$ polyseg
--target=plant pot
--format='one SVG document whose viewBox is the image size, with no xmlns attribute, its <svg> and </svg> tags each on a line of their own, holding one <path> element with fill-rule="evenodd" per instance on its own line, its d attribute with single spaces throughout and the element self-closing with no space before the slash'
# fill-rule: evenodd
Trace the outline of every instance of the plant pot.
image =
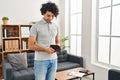
<svg viewBox="0 0 120 80">
<path fill-rule="evenodd" d="M 3 25 L 7 25 L 8 24 L 8 20 L 3 20 Z"/>
</svg>

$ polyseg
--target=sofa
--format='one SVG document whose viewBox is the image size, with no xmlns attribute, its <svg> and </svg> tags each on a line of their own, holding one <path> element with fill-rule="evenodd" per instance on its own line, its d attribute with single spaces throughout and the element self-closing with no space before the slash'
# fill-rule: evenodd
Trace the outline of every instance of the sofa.
<svg viewBox="0 0 120 80">
<path fill-rule="evenodd" d="M 108 80 L 120 80 L 120 70 L 114 69 L 109 69 L 108 72 Z"/>
<path fill-rule="evenodd" d="M 33 70 L 34 64 L 34 52 L 28 52 L 27 55 L 27 61 L 28 67 L 26 69 L 18 70 L 14 70 L 11 65 L 7 59 L 5 61 L 4 59 L 3 66 L 3 74 L 4 80 L 34 80 L 34 68 Z M 57 52 L 58 58 L 58 65 L 57 72 L 60 71 L 69 69 L 79 67 L 83 67 L 83 58 L 81 57 L 76 56 L 69 54 L 68 54 L 66 50 L 64 50 L 62 51 L 58 53 Z"/>
</svg>

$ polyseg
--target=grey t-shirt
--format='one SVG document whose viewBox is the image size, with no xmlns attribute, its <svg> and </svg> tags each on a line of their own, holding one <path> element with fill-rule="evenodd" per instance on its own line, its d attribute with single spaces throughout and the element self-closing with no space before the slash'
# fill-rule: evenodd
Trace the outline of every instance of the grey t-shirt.
<svg viewBox="0 0 120 80">
<path fill-rule="evenodd" d="M 58 27 L 55 23 L 51 22 L 52 23 L 48 23 L 43 19 L 41 20 L 36 24 L 31 27 L 30 32 L 30 36 L 32 36 L 36 37 L 37 44 L 36 42 L 36 44 L 43 47 L 50 47 L 50 45 L 55 44 L 55 38 L 58 34 L 59 36 L 59 31 Z M 46 52 L 40 51 L 35 51 L 35 60 L 47 60 L 56 59 L 57 58 L 57 54 L 56 53 L 50 54 Z"/>
</svg>

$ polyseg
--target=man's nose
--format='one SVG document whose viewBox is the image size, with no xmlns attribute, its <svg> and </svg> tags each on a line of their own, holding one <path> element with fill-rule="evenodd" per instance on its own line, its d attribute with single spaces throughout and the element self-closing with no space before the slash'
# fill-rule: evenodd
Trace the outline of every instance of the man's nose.
<svg viewBox="0 0 120 80">
<path fill-rule="evenodd" d="M 54 19 L 52 18 L 54 17 L 49 17 L 50 20 Z"/>
</svg>

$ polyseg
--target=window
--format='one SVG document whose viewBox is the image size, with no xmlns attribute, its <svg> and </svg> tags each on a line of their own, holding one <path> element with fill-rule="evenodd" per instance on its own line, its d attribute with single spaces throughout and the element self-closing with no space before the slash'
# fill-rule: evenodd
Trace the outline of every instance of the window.
<svg viewBox="0 0 120 80">
<path fill-rule="evenodd" d="M 97 9 L 98 9 L 97 22 L 98 23 L 97 26 L 97 61 L 100 63 L 106 64 L 107 65 L 120 67 L 120 62 L 119 64 L 120 58 L 120 0 L 99 0 L 98 5 L 99 5 Z"/>
<path fill-rule="evenodd" d="M 70 45 L 69 49 L 70 53 L 78 56 L 81 56 L 81 26 L 82 12 L 82 0 L 70 0 L 68 1 L 69 5 L 68 3 L 69 8 L 68 13 L 69 11 L 69 24 L 68 22 L 69 26 L 69 30 L 68 28 L 69 32 L 68 30 L 69 34 L 68 32 L 69 36 L 69 47 Z"/>
</svg>

